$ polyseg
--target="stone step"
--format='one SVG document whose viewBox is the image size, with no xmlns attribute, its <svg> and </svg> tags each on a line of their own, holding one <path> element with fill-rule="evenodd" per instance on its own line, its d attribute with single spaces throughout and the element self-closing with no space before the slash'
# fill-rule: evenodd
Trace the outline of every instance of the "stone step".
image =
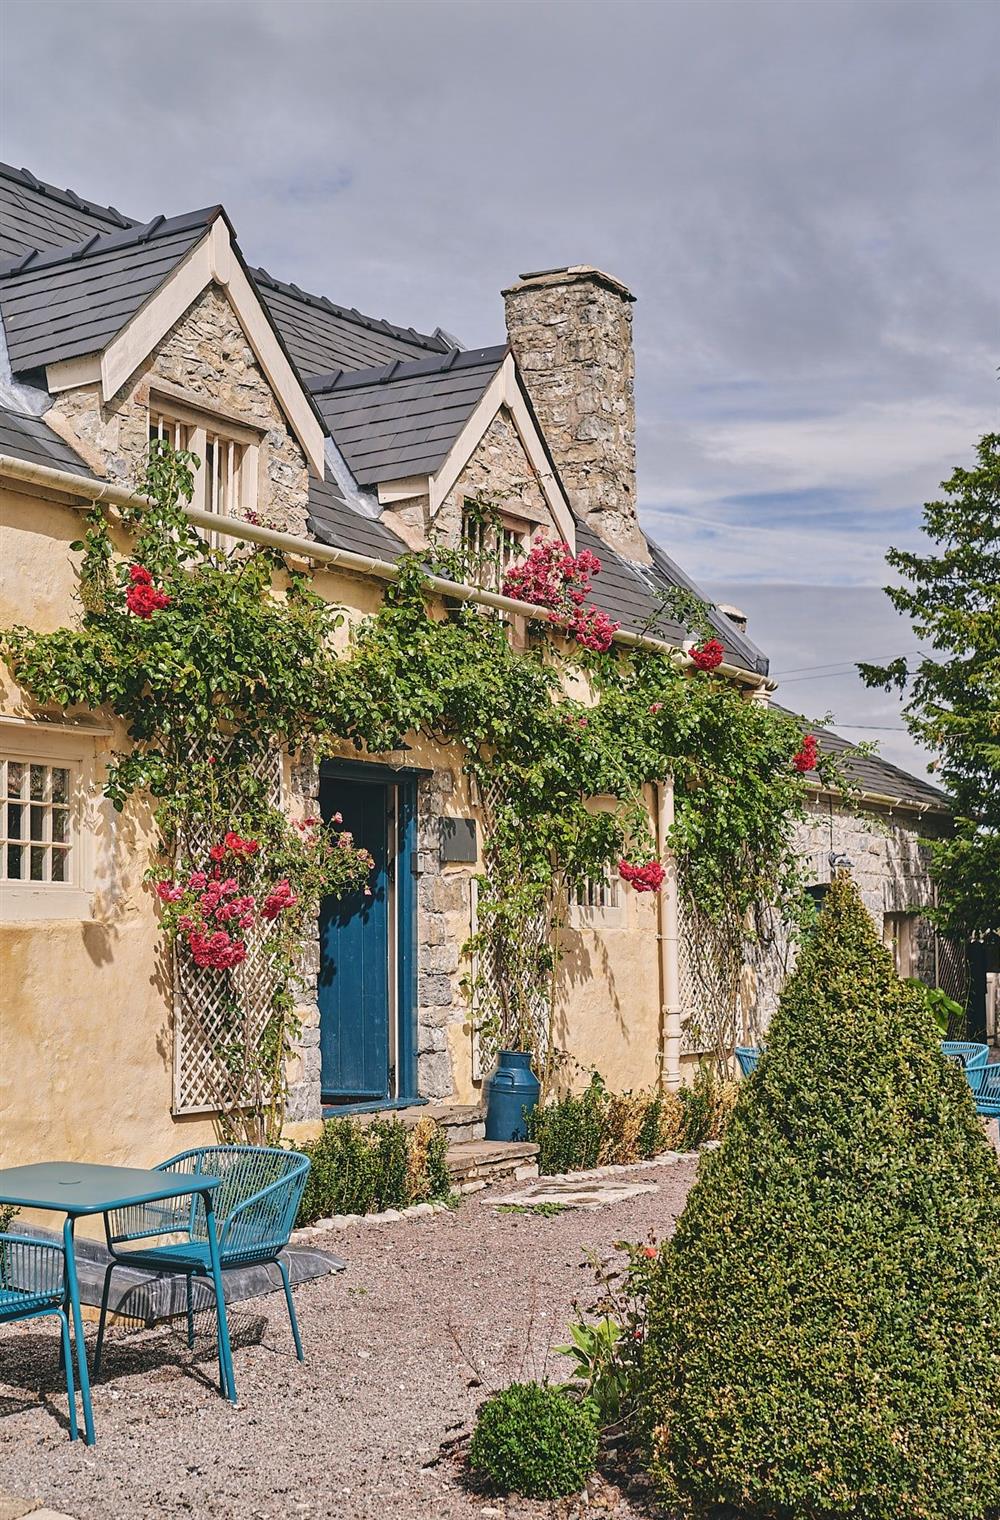
<svg viewBox="0 0 1000 1520">
<path fill-rule="evenodd" d="M 409 1128 L 414 1128 L 419 1121 L 430 1118 L 443 1129 L 450 1143 L 482 1140 L 485 1130 L 484 1110 L 482 1105 L 424 1104 L 393 1110 L 384 1110 L 356 1115 L 357 1123 L 365 1125 L 377 1119 L 394 1118 Z"/>
<path fill-rule="evenodd" d="M 491 1182 L 535 1179 L 538 1175 L 537 1157 L 539 1148 L 535 1143 L 496 1142 L 476 1139 L 464 1141 L 454 1141 L 449 1146 L 447 1158 L 448 1171 L 455 1191 L 465 1193 L 481 1190 Z"/>
</svg>

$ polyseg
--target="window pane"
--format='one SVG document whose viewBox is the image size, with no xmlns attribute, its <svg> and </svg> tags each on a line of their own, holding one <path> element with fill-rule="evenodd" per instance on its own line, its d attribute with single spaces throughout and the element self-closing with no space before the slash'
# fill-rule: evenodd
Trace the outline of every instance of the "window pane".
<svg viewBox="0 0 1000 1520">
<path fill-rule="evenodd" d="M 34 840 L 41 840 L 45 838 L 44 826 L 46 809 L 42 806 L 34 806 L 30 807 L 30 837 Z"/>
<path fill-rule="evenodd" d="M 26 768 L 23 762 L 9 761 L 7 765 L 7 795 L 19 798 L 22 794 L 24 778 Z"/>
<path fill-rule="evenodd" d="M 30 879 L 34 881 L 44 881 L 44 868 L 46 851 L 44 846 L 32 846 L 30 850 Z"/>
<path fill-rule="evenodd" d="M 66 871 L 68 851 L 61 849 L 56 849 L 52 851 L 51 866 L 51 879 L 55 882 L 64 882 L 66 878 Z"/>
<path fill-rule="evenodd" d="M 7 837 L 13 839 L 19 839 L 23 837 L 23 815 L 24 809 L 21 804 L 7 803 Z"/>
<path fill-rule="evenodd" d="M 52 771 L 52 801 L 56 803 L 67 803 L 68 797 L 69 773 L 67 769 L 55 767 Z"/>
<path fill-rule="evenodd" d="M 8 844 L 7 849 L 7 875 L 10 880 L 21 880 L 23 867 L 22 863 L 23 849 L 22 845 Z"/>
<path fill-rule="evenodd" d="M 68 810 L 61 808 L 53 808 L 52 813 L 52 829 L 51 836 L 53 841 L 64 843 L 68 841 Z"/>
<path fill-rule="evenodd" d="M 45 793 L 45 780 L 47 767 L 33 764 L 30 767 L 30 796 L 33 801 L 43 801 Z"/>
</svg>

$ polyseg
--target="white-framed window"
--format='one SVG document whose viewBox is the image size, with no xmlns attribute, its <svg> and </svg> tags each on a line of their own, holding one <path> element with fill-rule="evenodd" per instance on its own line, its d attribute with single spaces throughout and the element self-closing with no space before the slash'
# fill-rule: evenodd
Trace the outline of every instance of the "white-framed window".
<svg viewBox="0 0 1000 1520">
<path fill-rule="evenodd" d="M 624 924 L 625 912 L 620 879 L 609 870 L 597 877 L 589 878 L 569 890 L 569 922 L 579 927 L 615 927 Z"/>
<path fill-rule="evenodd" d="M 94 799 L 99 794 L 96 782 L 96 750 L 93 738 L 67 726 L 2 718 L 0 722 L 0 919 L 18 921 L 28 919 L 87 919 L 91 916 L 93 885 Z"/>
<path fill-rule="evenodd" d="M 78 846 L 74 836 L 71 802 L 76 779 L 75 768 L 68 763 L 54 764 L 9 756 L 0 761 L 0 879 L 6 882 L 45 884 L 73 884 Z"/>
<path fill-rule="evenodd" d="M 200 464 L 195 476 L 192 506 L 213 514 L 244 517 L 257 509 L 262 432 L 227 419 L 217 418 L 169 396 L 161 396 L 155 391 L 151 394 L 149 414 L 149 440 L 166 439 L 173 448 L 189 450 L 198 456 Z"/>
<path fill-rule="evenodd" d="M 893 953 L 895 968 L 898 975 L 903 978 L 912 977 L 916 949 L 914 928 L 916 917 L 915 913 L 887 912 L 883 918 L 883 942 Z"/>
<path fill-rule="evenodd" d="M 472 572 L 476 572 L 478 580 L 486 589 L 500 590 L 506 571 L 526 557 L 528 552 L 530 528 L 528 524 L 512 515 L 502 514 L 498 521 L 492 523 L 468 504 L 463 511 L 462 530 L 462 545 Z"/>
</svg>

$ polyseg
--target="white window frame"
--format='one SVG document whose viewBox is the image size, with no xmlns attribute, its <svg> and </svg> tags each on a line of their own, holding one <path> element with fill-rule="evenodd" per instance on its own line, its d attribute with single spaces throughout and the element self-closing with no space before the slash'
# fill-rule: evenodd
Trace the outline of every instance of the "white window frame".
<svg viewBox="0 0 1000 1520">
<path fill-rule="evenodd" d="M 148 433 L 166 437 L 173 447 L 184 447 L 198 456 L 200 464 L 195 474 L 192 507 L 212 514 L 226 508 L 225 515 L 244 517 L 257 511 L 264 430 L 237 420 L 228 415 L 197 407 L 177 397 L 172 390 L 150 386 Z M 226 450 L 225 480 L 220 475 L 218 467 L 221 450 Z M 216 548 L 227 535 L 210 532 L 209 541 Z M 208 445 L 213 445 L 213 474 L 208 471 Z M 235 459 L 234 450 L 239 450 L 239 459 Z"/>
<path fill-rule="evenodd" d="M 48 725 L 40 721 L 0 717 L 0 749 L 5 759 L 69 770 L 69 875 L 65 882 L 13 881 L 0 878 L 0 923 L 42 920 L 89 920 L 92 916 L 95 850 L 95 807 L 98 796 L 96 751 L 93 732 L 84 734 L 68 725 Z"/>
<path fill-rule="evenodd" d="M 568 909 L 568 919 L 571 927 L 610 929 L 626 927 L 626 910 L 621 881 L 610 868 L 601 881 L 588 881 L 585 886 L 570 890 Z"/>
<path fill-rule="evenodd" d="M 472 519 L 463 501 L 461 531 L 463 549 L 484 560 L 494 553 L 498 536 L 502 545 L 508 537 L 517 544 L 517 549 L 508 556 L 501 555 L 497 566 L 495 584 L 483 588 L 499 592 L 508 569 L 525 558 L 530 551 L 531 533 L 537 525 L 501 507 L 499 515 L 499 527 L 495 528 L 489 523 Z M 513 541 L 510 546 L 513 551 Z"/>
</svg>

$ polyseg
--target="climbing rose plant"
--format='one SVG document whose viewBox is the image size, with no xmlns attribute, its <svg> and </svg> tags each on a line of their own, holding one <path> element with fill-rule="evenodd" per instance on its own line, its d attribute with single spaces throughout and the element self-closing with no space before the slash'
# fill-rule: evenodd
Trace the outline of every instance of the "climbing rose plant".
<svg viewBox="0 0 1000 1520">
<path fill-rule="evenodd" d="M 587 603 L 592 577 L 601 573 L 601 560 L 588 549 L 574 555 L 567 542 L 542 539 L 534 544 L 524 562 L 511 568 L 504 577 L 503 590 L 506 595 L 548 610 L 548 620 L 583 647 L 598 652 L 605 652 L 612 646 L 613 635 L 621 626 L 598 607 Z"/>
<path fill-rule="evenodd" d="M 277 552 L 240 546 L 229 553 L 208 546 L 183 515 L 192 490 L 194 457 L 156 443 L 143 486 L 151 504 L 124 515 L 130 554 L 123 559 L 102 507 L 92 511 L 79 544 L 81 624 L 44 634 L 24 627 L 5 630 L 2 651 L 18 683 L 42 705 L 111 710 L 126 724 L 129 742 L 109 767 L 105 793 L 119 811 L 140 794 L 152 797 L 162 845 L 151 879 L 160 885 L 166 931 L 207 977 L 222 978 L 233 1012 L 221 1108 L 224 1132 L 273 1139 L 281 1130 L 286 1052 L 296 1036 L 294 981 L 323 898 L 356 890 L 370 864 L 327 825 L 292 821 L 269 801 L 260 762 L 272 754 L 386 754 L 416 735 L 460 749 L 467 773 L 497 795 L 479 904 L 480 930 L 469 948 L 498 967 L 505 991 L 529 985 L 554 987 L 559 925 L 569 892 L 624 862 L 636 891 L 657 891 L 664 878 L 644 788 L 673 776 L 676 819 L 669 837 L 681 895 L 702 923 L 727 924 L 742 937 L 761 903 L 786 912 L 799 889 L 792 841 L 806 790 L 793 758 L 802 741 L 799 725 L 706 671 L 690 671 L 668 650 L 616 647 L 613 621 L 587 601 L 600 561 L 557 544 L 538 544 L 506 578 L 505 589 L 548 613 L 518 650 L 501 615 L 467 602 L 442 619 L 430 606 L 422 564 L 405 556 L 377 611 L 354 625 L 346 653 L 335 646 L 343 615 Z M 261 917 L 268 923 L 276 989 L 263 1035 L 247 1024 L 243 983 Z M 541 913 L 553 931 L 541 939 L 527 931 Z M 510 1029 L 525 1015 L 511 990 Z M 194 840 L 214 841 L 201 859 Z"/>
</svg>

